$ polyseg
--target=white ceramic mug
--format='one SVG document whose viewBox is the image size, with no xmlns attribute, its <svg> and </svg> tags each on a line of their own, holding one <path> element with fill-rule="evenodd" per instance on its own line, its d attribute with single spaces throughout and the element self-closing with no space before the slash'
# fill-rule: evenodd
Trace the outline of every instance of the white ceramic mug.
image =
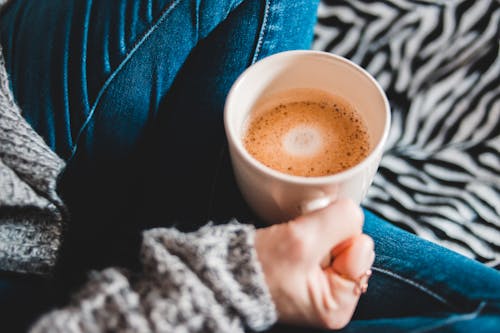
<svg viewBox="0 0 500 333">
<path fill-rule="evenodd" d="M 378 167 L 390 127 L 390 107 L 385 93 L 373 77 L 359 66 L 346 59 L 329 53 L 317 51 L 287 51 L 270 56 L 252 65 L 239 77 L 230 90 L 225 106 L 224 121 L 231 159 L 237 183 L 246 201 L 259 217 L 270 223 L 283 222 L 309 211 L 322 208 L 339 198 L 346 197 L 360 203 L 366 194 Z M 295 88 L 312 88 L 319 89 L 344 98 L 353 106 L 364 119 L 369 131 L 371 151 L 367 157 L 355 166 L 339 173 L 318 177 L 304 177 L 285 174 L 265 166 L 250 155 L 243 146 L 245 124 L 251 111 L 256 104 L 270 95 Z"/>
</svg>

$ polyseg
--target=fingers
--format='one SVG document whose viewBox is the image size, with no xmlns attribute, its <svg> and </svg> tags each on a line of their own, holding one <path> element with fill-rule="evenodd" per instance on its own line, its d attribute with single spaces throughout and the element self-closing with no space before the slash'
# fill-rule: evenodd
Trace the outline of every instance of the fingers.
<svg viewBox="0 0 500 333">
<path fill-rule="evenodd" d="M 347 324 L 352 316 L 363 288 L 367 282 L 369 276 L 365 275 L 372 265 L 374 260 L 373 241 L 369 236 L 362 234 L 354 237 L 340 244 L 331 251 L 336 255 L 331 266 L 323 270 L 324 274 L 329 285 L 327 297 L 331 299 L 326 303 L 336 305 L 332 312 L 329 307 L 324 306 L 321 318 L 325 326 L 331 328 L 336 329 L 341 328 Z"/>
<path fill-rule="evenodd" d="M 335 254 L 332 266 L 333 270 L 342 276 L 352 280 L 356 280 L 366 272 L 372 265 L 375 257 L 373 240 L 364 233 L 353 238 L 349 243 L 350 245 L 342 250 L 341 252 L 337 252 L 335 248 L 331 252 Z"/>
<path fill-rule="evenodd" d="M 361 233 L 364 216 L 360 207 L 350 200 L 342 199 L 325 208 L 300 217 L 295 220 L 290 222 L 291 227 L 295 228 L 297 233 L 303 236 L 313 256 L 312 260 L 321 260 L 335 246 Z"/>
<path fill-rule="evenodd" d="M 373 243 L 369 237 L 361 236 L 363 217 L 361 209 L 350 200 L 340 200 L 326 208 L 300 217 L 288 223 L 279 224 L 256 231 L 255 247 L 270 291 L 282 322 L 307 324 L 332 328 L 342 328 L 350 319 L 360 295 L 355 292 L 355 279 L 370 267 L 372 261 Z M 333 253 L 335 261 L 323 271 L 319 264 L 322 258 L 329 253 Z"/>
<path fill-rule="evenodd" d="M 332 302 L 337 305 L 336 309 L 333 311 L 325 312 L 322 317 L 322 321 L 326 327 L 334 329 L 339 329 L 345 326 L 351 319 L 359 299 L 359 294 L 354 293 L 355 287 L 355 283 L 352 281 L 341 277 L 338 273 L 334 271 L 331 266 L 324 271 L 327 280 L 329 284 L 329 288 L 331 292 L 330 297 L 332 298 Z"/>
</svg>

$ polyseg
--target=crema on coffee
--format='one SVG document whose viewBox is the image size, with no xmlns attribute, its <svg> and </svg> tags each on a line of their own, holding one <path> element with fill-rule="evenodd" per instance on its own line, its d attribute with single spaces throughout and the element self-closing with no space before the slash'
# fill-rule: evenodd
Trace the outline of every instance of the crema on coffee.
<svg viewBox="0 0 500 333">
<path fill-rule="evenodd" d="M 370 142 L 367 127 L 362 118 L 349 102 L 338 96 L 314 89 L 292 89 L 269 97 L 264 101 L 258 104 L 250 114 L 245 127 L 243 142 L 246 149 L 253 157 L 268 167 L 287 174 L 298 176 L 313 177 L 330 175 L 346 170 L 361 162 L 370 153 Z"/>
</svg>

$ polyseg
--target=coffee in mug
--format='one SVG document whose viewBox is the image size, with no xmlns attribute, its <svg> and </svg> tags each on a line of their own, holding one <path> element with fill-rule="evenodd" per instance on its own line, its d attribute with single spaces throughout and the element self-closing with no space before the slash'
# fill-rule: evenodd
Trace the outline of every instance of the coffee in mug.
<svg viewBox="0 0 500 333">
<path fill-rule="evenodd" d="M 243 139 L 245 148 L 257 160 L 263 164 L 277 171 L 296 176 L 311 177 L 327 176 L 346 170 L 361 162 L 370 153 L 370 142 L 367 127 L 362 117 L 350 103 L 339 96 L 334 95 L 318 89 L 297 88 L 275 94 L 268 97 L 254 108 L 248 117 Z"/>
</svg>

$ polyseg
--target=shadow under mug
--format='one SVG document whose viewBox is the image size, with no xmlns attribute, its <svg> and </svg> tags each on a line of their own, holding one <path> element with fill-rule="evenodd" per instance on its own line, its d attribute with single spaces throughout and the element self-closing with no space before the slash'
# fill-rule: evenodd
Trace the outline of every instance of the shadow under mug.
<svg viewBox="0 0 500 333">
<path fill-rule="evenodd" d="M 378 168 L 390 127 L 390 108 L 386 95 L 378 83 L 368 72 L 345 58 L 321 51 L 286 51 L 268 57 L 254 64 L 241 74 L 232 87 L 226 100 L 224 115 L 224 124 L 229 146 L 230 156 L 238 186 L 248 204 L 260 218 L 270 223 L 284 222 L 304 213 L 325 207 L 339 198 L 350 198 L 359 204 L 364 198 Z M 322 90 L 345 99 L 354 107 L 366 123 L 370 139 L 370 153 L 360 163 L 339 173 L 318 177 L 305 177 L 286 174 L 270 168 L 259 162 L 246 151 L 242 141 L 244 134 L 246 122 L 255 105 L 274 94 L 297 88 L 309 88 Z"/>
</svg>

